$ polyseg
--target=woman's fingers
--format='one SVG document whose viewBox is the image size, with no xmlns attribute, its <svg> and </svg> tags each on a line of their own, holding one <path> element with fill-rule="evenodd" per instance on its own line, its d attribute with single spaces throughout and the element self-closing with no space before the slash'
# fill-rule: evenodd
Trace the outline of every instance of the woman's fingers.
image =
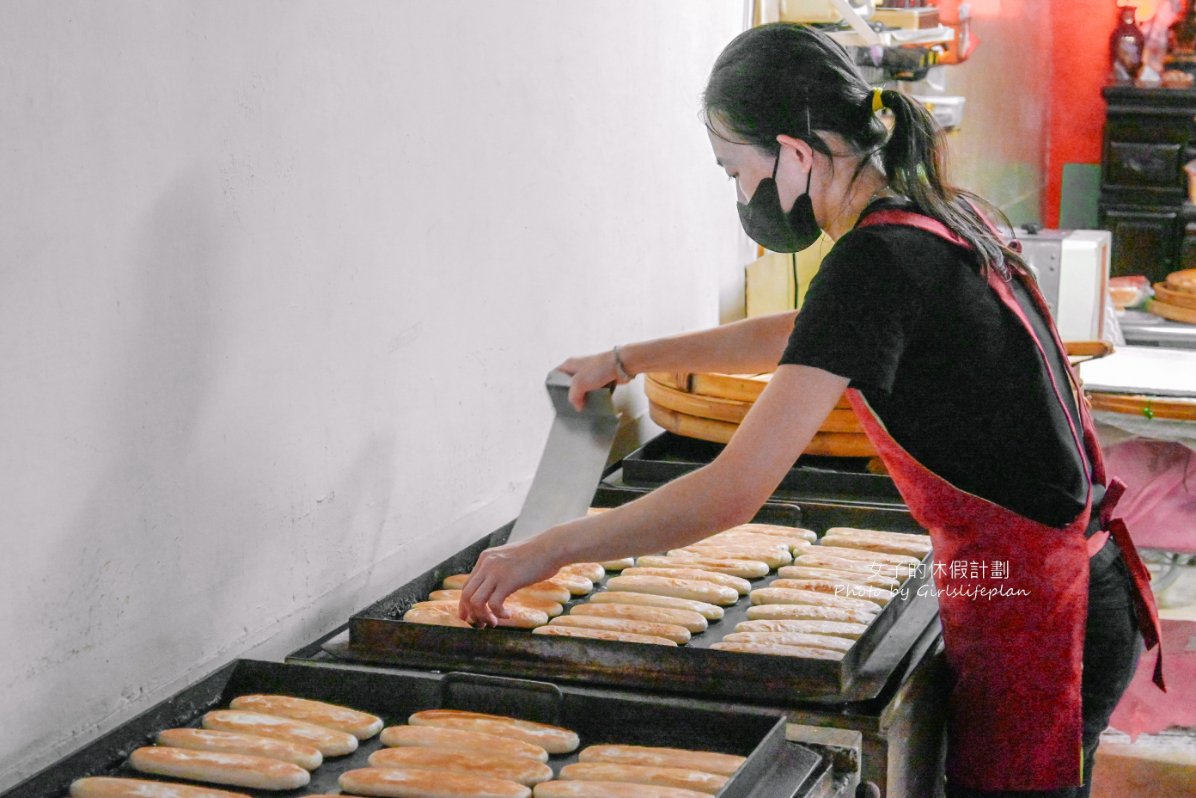
<svg viewBox="0 0 1196 798">
<path fill-rule="evenodd" d="M 486 603 L 487 607 L 494 617 L 504 619 L 509 618 L 509 613 L 505 607 L 505 600 L 511 591 L 509 589 L 496 587 L 492 592 Z"/>
<path fill-rule="evenodd" d="M 517 589 L 556 572 L 547 557 L 526 540 L 522 543 L 501 546 L 482 552 L 463 588 L 458 605 L 458 614 L 463 620 L 495 627 L 502 620 L 510 617 L 510 612 L 505 605 L 507 598 Z"/>
<path fill-rule="evenodd" d="M 585 396 L 587 391 L 575 378 L 570 387 L 568 397 L 570 403 L 574 408 L 580 412 L 584 410 Z"/>
<path fill-rule="evenodd" d="M 505 600 L 513 590 L 506 585 L 510 580 L 503 577 L 503 561 L 489 550 L 483 553 L 462 590 L 458 608 L 459 617 L 472 623 L 480 622 L 484 625 L 497 626 L 500 619 L 509 618 L 509 612 L 505 607 Z"/>
<path fill-rule="evenodd" d="M 458 608 L 460 617 L 471 623 L 479 622 L 486 624 L 493 619 L 488 617 L 489 609 L 486 604 L 493 590 L 493 580 L 491 576 L 479 573 L 475 570 L 463 589 Z"/>
<path fill-rule="evenodd" d="M 579 375 L 584 358 L 569 358 L 557 367 L 557 370 L 574 377 L 570 385 L 568 400 L 573 407 L 579 411 L 583 410 L 586 390 L 584 378 Z"/>
<path fill-rule="evenodd" d="M 579 411 L 584 410 L 585 396 L 590 391 L 618 382 L 612 352 L 604 352 L 589 356 L 569 358 L 556 368 L 560 371 L 573 376 L 568 396 L 570 404 Z"/>
</svg>

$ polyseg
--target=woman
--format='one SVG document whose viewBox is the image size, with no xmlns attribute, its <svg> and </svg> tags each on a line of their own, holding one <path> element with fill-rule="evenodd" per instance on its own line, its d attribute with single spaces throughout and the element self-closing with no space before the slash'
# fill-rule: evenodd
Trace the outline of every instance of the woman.
<svg viewBox="0 0 1196 798">
<path fill-rule="evenodd" d="M 748 30 L 726 48 L 714 66 L 704 98 L 709 139 L 718 163 L 737 184 L 740 218 L 748 235 L 771 251 L 792 252 L 808 247 L 823 231 L 836 241 L 809 289 L 803 309 L 567 360 L 560 368 L 574 375 L 571 399 L 579 404 L 586 391 L 650 371 L 776 372 L 731 441 L 712 463 L 618 509 L 555 527 L 528 541 L 483 552 L 461 599 L 461 617 L 492 625 L 507 594 L 572 562 L 614 559 L 679 547 L 749 519 L 774 490 L 844 391 L 918 522 L 930 530 L 937 561 L 948 567 L 936 576 L 946 653 L 953 677 L 948 729 L 948 795 L 1086 795 L 1097 739 L 1135 668 L 1139 654 L 1138 620 L 1153 645 L 1158 623 L 1142 567 L 1122 526 L 1109 517 L 1120 490 L 1107 483 L 1092 428 L 1061 346 L 1023 263 L 981 216 L 979 199 L 944 183 L 942 148 L 932 116 L 898 92 L 871 90 L 840 46 L 810 28 L 778 23 Z M 976 597 L 984 587 L 1005 589 L 999 598 Z M 891 133 L 878 114 L 886 107 L 894 116 Z"/>
</svg>

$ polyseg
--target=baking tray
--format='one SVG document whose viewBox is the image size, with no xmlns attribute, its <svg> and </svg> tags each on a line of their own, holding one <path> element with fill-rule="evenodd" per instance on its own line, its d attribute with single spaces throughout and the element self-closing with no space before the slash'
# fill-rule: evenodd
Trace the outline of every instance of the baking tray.
<svg viewBox="0 0 1196 798">
<path fill-rule="evenodd" d="M 840 661 L 793 658 L 718 651 L 708 648 L 746 618 L 748 598 L 725 610 L 725 617 L 686 645 L 669 649 L 609 641 L 539 636 L 525 630 L 503 629 L 475 630 L 404 623 L 401 614 L 439 587 L 445 576 L 470 571 L 483 549 L 503 543 L 510 528 L 508 524 L 454 555 L 349 619 L 349 644 L 337 650 L 338 657 L 354 661 L 430 669 L 469 671 L 626 687 L 641 690 L 739 699 L 775 705 L 780 695 L 787 700 L 857 700 L 864 697 L 853 689 L 865 662 L 911 609 L 917 608 L 922 619 L 916 629 L 903 629 L 911 646 L 937 605 L 933 597 L 919 594 L 930 581 L 930 557 L 903 585 L 902 593 L 888 604 Z M 821 533 L 833 525 L 879 526 L 866 507 L 797 512 L 801 525 Z M 601 487 L 594 497 L 594 506 L 614 506 L 641 496 L 644 492 Z M 776 508 L 767 507 L 755 518 L 762 523 L 775 523 Z M 753 582 L 753 587 L 765 586 L 777 578 L 775 573 Z M 568 603 L 567 607 L 586 601 L 582 596 Z M 796 508 L 784 508 L 792 518 Z"/>
<path fill-rule="evenodd" d="M 608 694 L 532 681 L 454 673 L 441 675 L 384 672 L 239 660 L 225 667 L 4 793 L 4 798 L 61 798 L 76 778 L 95 775 L 136 776 L 162 781 L 180 781 L 156 776 L 140 776 L 124 763 L 132 749 L 151 743 L 156 731 L 171 727 L 196 726 L 205 711 L 225 706 L 236 696 L 251 693 L 280 693 L 337 703 L 378 714 L 389 725 L 401 723 L 415 710 L 443 707 L 498 713 L 566 726 L 579 733 L 583 746 L 613 742 L 706 749 L 747 756 L 747 761 L 720 792 L 721 798 L 786 798 L 822 794 L 819 786 L 830 782 L 830 766 L 811 750 L 785 741 L 785 721 L 780 713 L 749 707 L 700 708 L 674 705 L 660 698 Z M 330 759 L 312 773 L 312 784 L 295 791 L 258 791 L 227 787 L 254 796 L 296 796 L 339 791 L 337 779 L 344 771 L 365 766 L 370 753 L 382 747 L 377 736 L 349 756 Z M 577 759 L 575 755 L 550 757 L 554 770 Z"/>
<path fill-rule="evenodd" d="M 847 458 L 802 456 L 783 478 L 775 495 L 798 501 L 811 500 L 822 502 L 851 502 L 865 504 L 904 504 L 891 478 L 887 475 L 869 473 L 866 468 L 868 458 Z M 684 437 L 666 431 L 626 456 L 622 462 L 621 480 L 627 487 L 656 487 L 710 463 L 723 449 L 725 445 Z"/>
</svg>

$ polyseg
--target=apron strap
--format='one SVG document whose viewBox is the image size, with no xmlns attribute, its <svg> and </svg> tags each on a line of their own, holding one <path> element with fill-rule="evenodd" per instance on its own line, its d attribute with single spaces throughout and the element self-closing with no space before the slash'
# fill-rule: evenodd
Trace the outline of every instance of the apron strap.
<svg viewBox="0 0 1196 798">
<path fill-rule="evenodd" d="M 883 210 L 870 213 L 857 223 L 857 227 L 863 227 L 875 225 L 898 225 L 917 228 L 945 239 L 964 248 L 970 249 L 971 245 L 964 239 L 941 222 L 931 217 L 911 211 L 899 210 Z"/>
</svg>

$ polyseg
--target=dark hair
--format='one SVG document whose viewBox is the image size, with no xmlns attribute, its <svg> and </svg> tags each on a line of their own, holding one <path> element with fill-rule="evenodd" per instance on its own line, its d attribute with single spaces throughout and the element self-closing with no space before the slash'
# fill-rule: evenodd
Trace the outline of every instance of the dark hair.
<svg viewBox="0 0 1196 798">
<path fill-rule="evenodd" d="M 834 132 L 863 156 L 853 181 L 870 161 L 878 160 L 892 189 L 910 199 L 918 211 L 939 220 L 971 245 L 982 268 L 995 267 L 1004 274 L 1006 264 L 1022 269 L 1022 261 L 989 226 L 982 212 L 1008 222 L 1000 211 L 980 197 L 946 183 L 946 154 L 940 126 L 922 103 L 890 89 L 881 93 L 882 104 L 894 114 L 891 133 L 872 106 L 873 91 L 843 47 L 831 38 L 810 27 L 788 23 L 772 23 L 749 29 L 730 42 L 715 62 L 703 97 L 705 122 L 720 137 L 737 136 L 737 143 L 750 144 L 773 154 L 780 149 L 775 137 L 781 133 L 806 141 L 815 150 L 831 158 L 831 149 L 816 131 Z"/>
</svg>

